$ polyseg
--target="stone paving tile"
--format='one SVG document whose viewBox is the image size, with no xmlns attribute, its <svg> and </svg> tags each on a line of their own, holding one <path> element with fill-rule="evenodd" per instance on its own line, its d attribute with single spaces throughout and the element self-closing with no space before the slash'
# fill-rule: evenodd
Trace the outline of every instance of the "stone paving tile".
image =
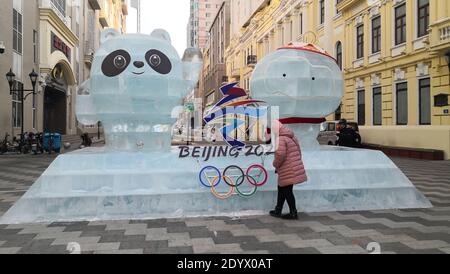
<svg viewBox="0 0 450 274">
<path fill-rule="evenodd" d="M 97 250 L 92 253 L 95 254 L 137 254 L 144 254 L 144 250 L 142 249 L 134 249 L 122 250 L 118 249 L 120 250 Z"/>
<path fill-rule="evenodd" d="M 0 254 L 14 254 L 18 253 L 18 251 L 22 248 L 20 247 L 10 247 L 8 248 L 0 247 Z"/>
<path fill-rule="evenodd" d="M 339 246 L 332 246 L 318 247 L 316 248 L 319 252 L 329 254 L 366 254 L 369 252 L 368 251 L 359 246 L 355 245 L 341 245 Z"/>
<path fill-rule="evenodd" d="M 450 247 L 446 247 L 448 248 L 439 248 L 439 250 L 447 254 L 450 254 Z"/>
<path fill-rule="evenodd" d="M 436 162 L 405 159 L 392 159 L 424 194 L 431 200 L 435 207 L 430 209 L 417 209 L 351 212 L 331 212 L 307 214 L 300 214 L 300 221 L 287 221 L 273 218 L 269 216 L 251 216 L 239 218 L 215 217 L 201 218 L 83 222 L 63 222 L 47 224 L 0 225 L 0 254 L 11 253 L 46 253 L 69 254 L 67 244 L 73 242 L 80 244 L 82 254 L 181 254 L 200 253 L 223 254 L 271 254 L 357 253 L 367 254 L 366 246 L 373 242 L 379 242 L 383 254 L 433 253 L 450 254 L 450 162 Z M 54 157 L 45 158 L 37 164 L 35 158 L 19 157 L 1 158 L 0 159 L 0 215 L 12 206 L 52 161 Z"/>
</svg>

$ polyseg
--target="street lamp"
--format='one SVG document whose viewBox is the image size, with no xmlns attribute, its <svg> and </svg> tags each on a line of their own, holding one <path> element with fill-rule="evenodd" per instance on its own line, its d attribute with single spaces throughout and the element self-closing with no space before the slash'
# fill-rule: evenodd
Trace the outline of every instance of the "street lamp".
<svg viewBox="0 0 450 274">
<path fill-rule="evenodd" d="M 6 77 L 10 87 L 10 95 L 14 95 L 13 94 L 18 96 L 20 101 L 21 101 L 22 114 L 21 129 L 21 141 L 23 141 L 24 136 L 24 102 L 28 96 L 32 94 L 36 95 L 35 89 L 37 81 L 38 75 L 35 71 L 33 68 L 33 70 L 29 75 L 29 77 L 31 81 L 33 89 L 30 90 L 26 89 L 13 89 L 13 86 L 15 81 L 15 77 L 16 75 L 12 72 L 12 68 L 6 75 Z M 25 96 L 24 92 L 29 92 Z"/>
<path fill-rule="evenodd" d="M 34 68 L 31 73 L 29 75 L 33 88 L 32 90 L 35 95 L 35 88 L 37 81 L 38 75 L 35 71 Z"/>
<path fill-rule="evenodd" d="M 10 87 L 10 94 L 12 94 L 12 87 L 14 83 L 15 79 L 15 75 L 12 71 L 11 68 L 10 70 L 6 75 L 6 77 Z"/>
</svg>

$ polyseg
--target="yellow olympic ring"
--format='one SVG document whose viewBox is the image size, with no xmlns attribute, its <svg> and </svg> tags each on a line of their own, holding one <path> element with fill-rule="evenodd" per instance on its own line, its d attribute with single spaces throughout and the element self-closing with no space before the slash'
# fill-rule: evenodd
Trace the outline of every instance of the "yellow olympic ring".
<svg viewBox="0 0 450 274">
<path fill-rule="evenodd" d="M 211 190 L 213 195 L 217 198 L 223 200 L 225 200 L 229 198 L 235 194 L 233 185 L 232 187 L 231 185 L 229 192 L 225 194 L 221 194 L 217 192 L 215 185 L 219 177 L 216 177 L 212 180 L 211 185 Z M 226 179 L 230 180 L 231 179 L 227 176 L 225 176 L 221 177 L 225 180 Z"/>
</svg>

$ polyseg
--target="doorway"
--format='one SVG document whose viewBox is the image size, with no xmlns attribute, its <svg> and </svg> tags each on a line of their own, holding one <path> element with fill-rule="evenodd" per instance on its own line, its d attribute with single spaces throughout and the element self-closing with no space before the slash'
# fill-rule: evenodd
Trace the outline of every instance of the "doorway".
<svg viewBox="0 0 450 274">
<path fill-rule="evenodd" d="M 44 131 L 52 133 L 66 134 L 66 129 L 67 123 L 66 119 L 67 115 L 67 111 L 66 92 L 47 86 L 45 89 L 44 98 Z"/>
</svg>

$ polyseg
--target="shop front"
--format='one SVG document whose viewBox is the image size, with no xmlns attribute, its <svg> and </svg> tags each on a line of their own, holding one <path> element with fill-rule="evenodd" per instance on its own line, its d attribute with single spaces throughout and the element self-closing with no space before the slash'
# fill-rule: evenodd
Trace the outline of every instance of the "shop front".
<svg viewBox="0 0 450 274">
<path fill-rule="evenodd" d="M 41 9 L 41 33 L 40 37 L 41 41 L 41 63 L 40 70 L 42 79 L 44 83 L 43 95 L 44 97 L 44 109 L 43 113 L 44 131 L 69 135 L 76 134 L 76 120 L 74 112 L 76 87 L 77 83 L 75 72 L 77 64 L 76 59 L 76 55 L 78 39 L 75 35 L 52 10 L 45 9 Z"/>
</svg>

